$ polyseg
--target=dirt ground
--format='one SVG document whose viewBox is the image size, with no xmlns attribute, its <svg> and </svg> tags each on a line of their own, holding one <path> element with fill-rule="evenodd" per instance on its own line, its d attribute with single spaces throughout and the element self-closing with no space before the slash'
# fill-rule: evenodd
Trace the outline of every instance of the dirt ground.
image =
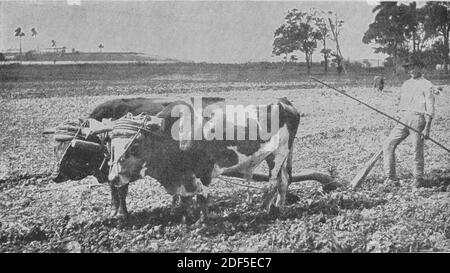
<svg viewBox="0 0 450 273">
<path fill-rule="evenodd" d="M 247 189 L 218 180 L 211 186 L 213 218 L 202 224 L 184 225 L 170 207 L 171 198 L 156 181 L 148 177 L 132 183 L 127 200 L 131 216 L 128 222 L 123 223 L 109 218 L 109 188 L 90 177 L 80 181 L 72 181 L 56 184 L 47 179 L 53 163 L 52 139 L 41 134 L 44 128 L 54 126 L 67 119 L 84 117 L 98 104 L 119 96 L 138 96 L 169 98 L 187 98 L 191 96 L 221 96 L 234 101 L 262 104 L 283 96 L 289 98 L 301 113 L 301 121 L 295 143 L 294 171 L 307 168 L 334 172 L 340 181 L 349 182 L 360 168 L 380 146 L 394 124 L 386 118 L 333 91 L 310 82 L 217 82 L 204 80 L 184 82 L 185 78 L 172 76 L 153 81 L 61 82 L 23 82 L 7 84 L 0 99 L 0 248 L 1 252 L 299 252 L 377 252 L 450 251 L 450 158 L 448 153 L 428 141 L 425 148 L 427 187 L 416 190 L 412 186 L 412 144 L 407 140 L 397 148 L 397 166 L 401 186 L 381 187 L 384 179 L 380 161 L 376 164 L 368 178 L 360 189 L 353 191 L 344 188 L 328 193 L 322 192 L 319 183 L 311 181 L 292 184 L 289 190 L 293 195 L 276 219 L 260 213 L 261 193 L 257 188 L 248 190 L 255 196 L 250 204 L 245 202 Z M 365 85 L 358 86 L 354 84 L 345 91 L 387 113 L 394 113 L 399 91 L 398 85 L 387 85 L 385 92 L 380 93 Z M 450 147 L 450 85 L 436 99 L 436 116 L 432 126 L 432 137 Z M 254 183 L 260 188 L 265 183 Z M 23 96 L 10 94 L 28 94 Z"/>
</svg>

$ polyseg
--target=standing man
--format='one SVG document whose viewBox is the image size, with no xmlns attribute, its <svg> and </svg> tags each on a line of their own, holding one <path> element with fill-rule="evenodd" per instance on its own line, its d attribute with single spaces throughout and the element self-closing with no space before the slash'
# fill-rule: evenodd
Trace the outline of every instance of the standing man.
<svg viewBox="0 0 450 273">
<path fill-rule="evenodd" d="M 401 95 L 398 110 L 398 115 L 401 121 L 420 132 L 421 134 L 411 130 L 399 123 L 393 128 L 384 144 L 383 150 L 384 158 L 384 170 L 387 177 L 385 184 L 398 183 L 395 168 L 395 149 L 404 139 L 411 135 L 412 142 L 415 155 L 414 160 L 413 173 L 415 182 L 413 186 L 418 187 L 423 186 L 424 163 L 424 139 L 428 138 L 430 133 L 430 129 L 435 110 L 435 100 L 433 92 L 434 88 L 433 84 L 422 76 L 424 66 L 423 62 L 415 61 L 404 66 L 412 77 L 404 83 L 401 88 Z"/>
</svg>

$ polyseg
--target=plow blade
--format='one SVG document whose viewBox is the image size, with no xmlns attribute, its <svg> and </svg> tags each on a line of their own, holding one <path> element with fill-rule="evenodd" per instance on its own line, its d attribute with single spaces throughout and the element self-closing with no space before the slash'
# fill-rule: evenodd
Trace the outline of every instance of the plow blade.
<svg viewBox="0 0 450 273">
<path fill-rule="evenodd" d="M 305 169 L 297 173 L 292 175 L 292 183 L 305 181 L 312 180 L 320 182 L 322 185 L 328 189 L 333 189 L 342 186 L 341 184 L 336 181 L 332 176 L 324 172 L 319 171 L 310 169 Z M 269 176 L 265 174 L 259 173 L 253 173 L 253 181 L 258 182 L 269 182 Z M 244 179 L 244 175 L 241 173 L 229 173 L 227 174 L 222 174 L 223 176 L 239 178 Z"/>
</svg>

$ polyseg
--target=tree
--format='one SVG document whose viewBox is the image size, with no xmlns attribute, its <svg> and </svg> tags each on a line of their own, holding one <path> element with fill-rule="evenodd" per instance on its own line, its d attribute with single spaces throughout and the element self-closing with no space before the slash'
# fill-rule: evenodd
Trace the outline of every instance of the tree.
<svg viewBox="0 0 450 273">
<path fill-rule="evenodd" d="M 21 27 L 17 27 L 19 28 L 16 28 L 15 32 L 15 36 L 19 38 L 19 46 L 20 44 L 19 49 L 20 55 L 22 55 L 22 37 L 25 36 L 25 33 L 23 33 Z"/>
<path fill-rule="evenodd" d="M 372 12 L 377 12 L 374 22 L 369 25 L 369 28 L 364 35 L 363 42 L 367 44 L 373 42 L 381 46 L 376 48 L 375 49 L 375 53 L 381 52 L 393 57 L 394 72 L 396 73 L 400 58 L 405 58 L 410 56 L 408 41 L 412 38 L 414 43 L 413 50 L 416 48 L 416 36 L 418 20 L 415 4 L 409 5 L 402 4 L 398 5 L 397 2 L 382 2 L 374 8 Z"/>
<path fill-rule="evenodd" d="M 281 35 L 281 36 L 275 38 L 274 40 L 272 53 L 275 55 L 279 56 L 283 56 L 283 58 L 284 62 L 282 67 L 282 71 L 284 71 L 285 64 L 287 63 L 289 53 L 295 51 L 294 43 L 288 39 L 290 39 L 290 37 Z M 280 30 L 280 32 L 286 32 L 281 30 Z"/>
<path fill-rule="evenodd" d="M 34 27 L 32 28 L 31 29 L 31 36 L 35 39 L 36 39 L 37 33 L 36 29 Z M 40 50 L 39 49 L 37 43 L 36 46 L 36 51 Z"/>
<path fill-rule="evenodd" d="M 53 47 L 56 53 L 56 41 L 55 40 L 51 40 L 51 47 Z"/>
<path fill-rule="evenodd" d="M 329 40 L 330 36 L 330 30 L 327 24 L 327 18 L 326 14 L 322 11 L 315 11 L 313 19 L 318 31 L 321 35 L 321 39 L 323 47 L 321 51 L 319 51 L 323 54 L 324 60 L 324 68 L 325 74 L 328 70 L 328 59 L 330 55 L 332 49 L 328 49 L 326 43 L 328 38 Z"/>
<path fill-rule="evenodd" d="M 330 53 L 334 58 L 333 62 L 334 61 L 335 63 L 336 61 L 338 74 L 340 74 L 344 68 L 345 71 L 343 60 L 344 59 L 340 50 L 339 41 L 339 39 L 340 31 L 344 21 L 339 19 L 338 18 L 337 14 L 332 12 L 333 11 L 329 11 L 328 14 L 329 15 L 328 20 L 331 32 L 333 34 L 333 38 L 332 39 L 335 43 L 336 47 L 336 51 L 334 53 L 330 52 Z M 334 17 L 333 19 L 330 17 Z"/>
<path fill-rule="evenodd" d="M 431 38 L 441 36 L 448 39 L 449 20 L 447 11 L 449 3 L 428 2 L 425 6 L 418 8 L 416 2 L 412 2 L 407 5 L 395 2 L 382 2 L 373 9 L 376 14 L 375 21 L 370 25 L 363 38 L 363 42 L 367 44 L 372 42 L 381 46 L 375 49 L 375 53 L 380 52 L 388 54 L 391 58 L 395 73 L 401 59 L 412 58 L 416 58 L 423 56 L 422 51 L 431 46 L 430 42 Z"/>
<path fill-rule="evenodd" d="M 298 50 L 304 53 L 307 67 L 308 75 L 310 72 L 312 61 L 312 55 L 317 46 L 317 40 L 321 39 L 321 33 L 314 27 L 312 14 L 293 9 L 289 11 L 285 18 L 285 23 L 275 30 L 274 36 L 273 53 L 276 55 L 284 54 L 287 59 L 287 55 Z"/>
<path fill-rule="evenodd" d="M 442 46 L 440 47 L 442 51 L 444 68 L 446 73 L 448 73 L 449 55 L 449 43 L 450 21 L 450 2 L 428 2 L 423 8 L 425 12 L 424 26 L 425 32 L 431 37 L 443 40 L 442 41 Z"/>
</svg>

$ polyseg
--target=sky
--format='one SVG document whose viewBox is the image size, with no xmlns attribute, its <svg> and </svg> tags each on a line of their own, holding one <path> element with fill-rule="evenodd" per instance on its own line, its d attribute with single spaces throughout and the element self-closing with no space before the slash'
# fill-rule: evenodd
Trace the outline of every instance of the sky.
<svg viewBox="0 0 450 273">
<path fill-rule="evenodd" d="M 99 1 L 73 0 L 45 1 L 38 0 L 11 1 L 0 0 L 0 51 L 19 47 L 19 42 L 13 31 L 20 26 L 26 34 L 22 41 L 24 51 L 39 48 L 51 48 L 51 40 L 55 40 L 58 47 L 63 46 L 81 51 L 97 51 L 100 43 L 104 45 L 103 52 L 112 51 L 131 51 L 188 61 L 223 63 L 237 63 L 261 61 L 275 61 L 280 60 L 272 55 L 274 30 L 283 23 L 287 11 L 294 8 L 305 11 L 314 8 L 319 10 L 336 12 L 344 21 L 340 41 L 342 54 L 351 60 L 372 59 L 384 59 L 384 55 L 372 53 L 374 45 L 362 44 L 362 37 L 375 16 L 372 12 L 375 1 L 286 1 L 282 2 L 268 1 Z M 30 29 L 34 27 L 38 31 L 37 37 L 32 37 Z M 316 53 L 312 59 L 319 62 L 322 58 Z M 304 56 L 300 54 L 299 59 L 303 60 Z"/>
</svg>

